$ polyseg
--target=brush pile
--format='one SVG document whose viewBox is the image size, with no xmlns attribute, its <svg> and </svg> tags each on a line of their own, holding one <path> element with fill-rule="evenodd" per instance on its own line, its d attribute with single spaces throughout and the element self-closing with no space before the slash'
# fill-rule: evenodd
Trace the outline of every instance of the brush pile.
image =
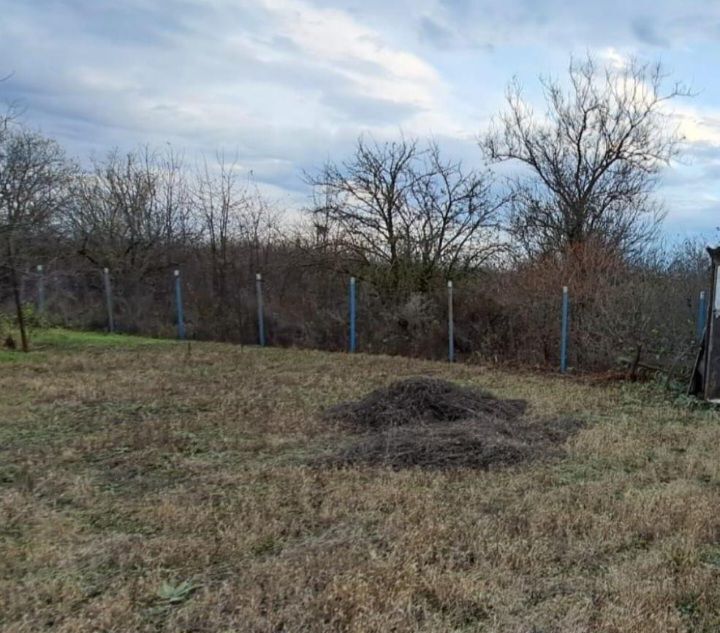
<svg viewBox="0 0 720 633">
<path fill-rule="evenodd" d="M 385 388 L 375 390 L 360 400 L 334 406 L 323 413 L 326 420 L 334 422 L 358 437 L 356 441 L 340 449 L 329 461 L 334 464 L 363 464 L 382 465 L 397 469 L 411 467 L 434 469 L 469 468 L 488 469 L 516 464 L 522 462 L 562 455 L 562 445 L 569 436 L 578 430 L 579 422 L 565 419 L 551 420 L 530 419 L 526 415 L 527 404 L 521 400 L 502 400 L 487 392 L 463 387 L 436 378 L 420 377 L 398 381 Z"/>
</svg>

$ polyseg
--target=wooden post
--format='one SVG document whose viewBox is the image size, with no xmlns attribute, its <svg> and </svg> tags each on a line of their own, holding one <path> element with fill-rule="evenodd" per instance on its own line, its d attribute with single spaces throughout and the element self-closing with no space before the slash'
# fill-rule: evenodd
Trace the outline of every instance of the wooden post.
<svg viewBox="0 0 720 633">
<path fill-rule="evenodd" d="M 712 281 L 710 299 L 709 321 L 706 326 L 706 339 L 704 381 L 704 396 L 706 400 L 715 401 L 720 400 L 720 274 L 719 270 L 720 264 L 720 248 L 707 248 L 712 262 Z"/>
</svg>

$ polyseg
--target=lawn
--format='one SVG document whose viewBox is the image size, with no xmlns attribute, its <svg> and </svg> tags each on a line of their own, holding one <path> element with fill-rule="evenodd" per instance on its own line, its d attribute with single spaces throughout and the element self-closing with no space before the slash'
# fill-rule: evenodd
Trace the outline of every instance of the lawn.
<svg viewBox="0 0 720 633">
<path fill-rule="evenodd" d="M 505 633 L 718 631 L 720 624 L 720 414 L 675 403 L 650 386 L 602 385 L 561 378 L 386 357 L 240 347 L 207 343 L 187 344 L 54 331 L 38 334 L 31 354 L 4 352 L 0 364 L 0 629 L 4 631 L 111 631 L 406 632 L 489 631 Z M 537 416 L 577 416 L 586 426 L 566 443 L 566 456 L 493 471 L 322 467 L 316 461 L 343 441 L 341 431 L 317 416 L 322 407 L 360 396 L 401 376 L 430 375 L 488 389 L 503 397 L 526 399 Z"/>
</svg>

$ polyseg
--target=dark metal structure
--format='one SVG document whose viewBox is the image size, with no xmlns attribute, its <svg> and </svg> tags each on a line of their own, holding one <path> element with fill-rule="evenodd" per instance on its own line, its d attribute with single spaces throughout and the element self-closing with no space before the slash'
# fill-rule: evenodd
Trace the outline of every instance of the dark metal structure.
<svg viewBox="0 0 720 633">
<path fill-rule="evenodd" d="M 703 336 L 693 372 L 689 389 L 689 394 L 699 396 L 709 401 L 720 403 L 720 276 L 719 272 L 720 264 L 720 247 L 707 249 L 712 264 L 710 292 Z"/>
</svg>

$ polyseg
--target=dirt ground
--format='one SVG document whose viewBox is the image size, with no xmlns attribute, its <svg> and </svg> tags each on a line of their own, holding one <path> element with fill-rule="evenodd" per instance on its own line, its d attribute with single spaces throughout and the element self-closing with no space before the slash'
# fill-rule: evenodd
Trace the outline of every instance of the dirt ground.
<svg viewBox="0 0 720 633">
<path fill-rule="evenodd" d="M 141 339 L 55 333 L 35 337 L 39 349 L 26 357 L 0 351 L 0 630 L 10 632 L 336 632 L 648 633 L 720 631 L 720 414 L 671 402 L 651 385 L 589 385 L 562 378 L 396 358 L 203 344 L 155 343 Z M 437 378 L 508 401 L 525 401 L 526 409 L 508 424 L 577 419 L 583 425 L 557 444 L 559 453 L 550 458 L 506 464 L 496 468 L 393 466 L 357 461 L 319 466 L 316 460 L 335 458 L 340 450 L 366 439 L 368 430 L 318 414 L 340 403 L 360 402 L 374 390 L 417 375 Z M 443 424 L 464 424 L 462 409 Z"/>
</svg>

